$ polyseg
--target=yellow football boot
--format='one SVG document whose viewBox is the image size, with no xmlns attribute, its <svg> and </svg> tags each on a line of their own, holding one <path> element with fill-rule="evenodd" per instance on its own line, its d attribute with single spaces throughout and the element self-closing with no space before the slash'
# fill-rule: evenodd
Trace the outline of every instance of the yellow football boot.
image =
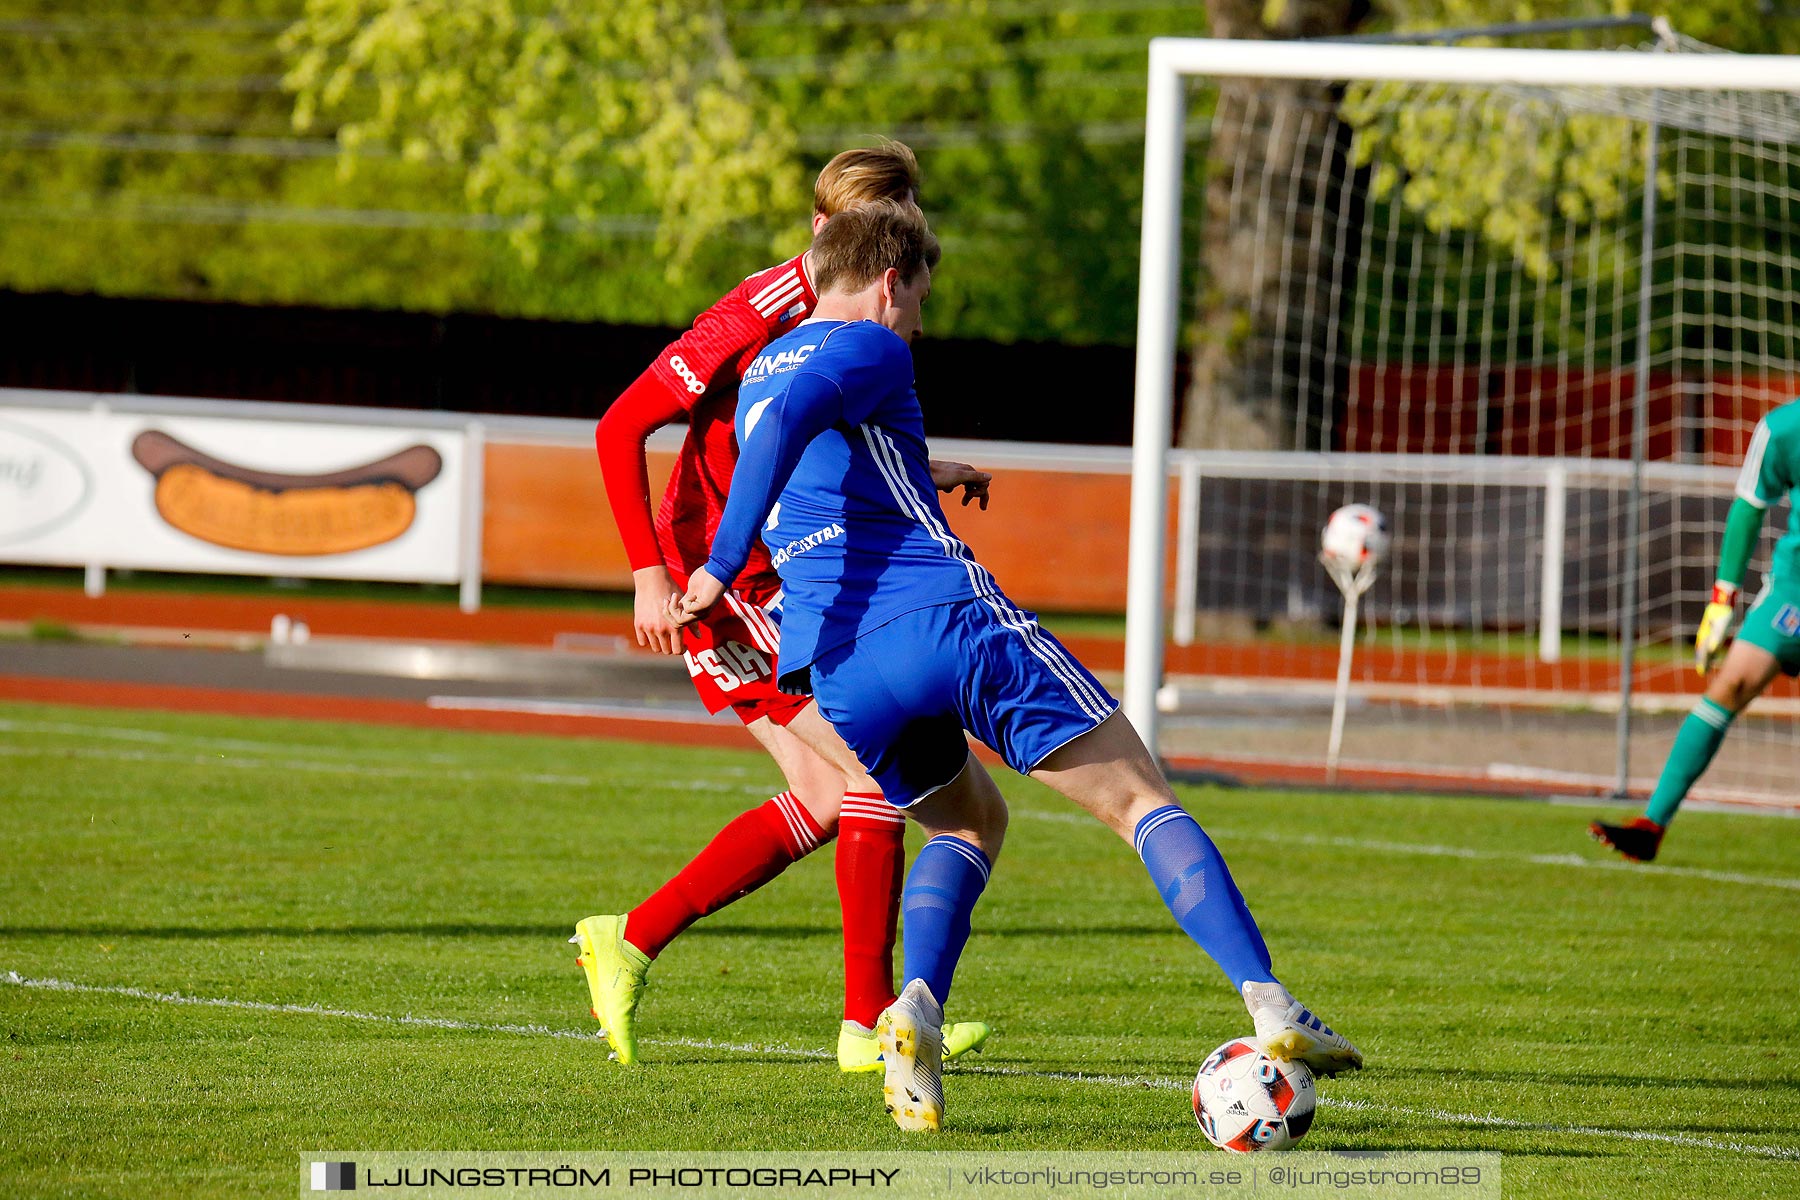
<svg viewBox="0 0 1800 1200">
<path fill-rule="evenodd" d="M 636 1061 L 635 1014 L 646 980 L 650 959 L 624 940 L 625 915 L 597 915 L 579 921 L 573 941 L 581 947 L 577 961 L 584 969 L 591 997 L 591 1010 L 620 1063 L 628 1066 Z"/>
</svg>

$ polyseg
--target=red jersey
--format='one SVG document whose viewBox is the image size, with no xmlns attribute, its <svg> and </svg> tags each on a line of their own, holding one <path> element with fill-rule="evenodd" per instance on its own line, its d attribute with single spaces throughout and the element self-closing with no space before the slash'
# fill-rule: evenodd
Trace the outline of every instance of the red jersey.
<svg viewBox="0 0 1800 1200">
<path fill-rule="evenodd" d="M 817 300 L 802 255 L 749 277 L 698 317 L 691 329 L 664 350 L 636 382 L 609 408 L 596 429 L 596 443 L 610 503 L 633 570 L 662 563 L 682 581 L 707 560 L 738 457 L 733 424 L 741 375 L 766 344 L 792 330 L 811 313 Z M 690 426 L 652 526 L 643 445 L 650 432 L 686 414 Z M 736 585 L 741 591 L 779 587 L 765 548 L 757 543 Z"/>
</svg>

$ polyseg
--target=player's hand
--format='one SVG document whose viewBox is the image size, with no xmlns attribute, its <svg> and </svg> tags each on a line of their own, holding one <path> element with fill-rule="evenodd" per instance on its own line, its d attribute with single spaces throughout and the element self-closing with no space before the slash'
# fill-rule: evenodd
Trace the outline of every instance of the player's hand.
<svg viewBox="0 0 1800 1200">
<path fill-rule="evenodd" d="M 968 464 L 936 460 L 930 460 L 929 465 L 930 474 L 935 487 L 941 492 L 952 493 L 959 486 L 965 489 L 961 502 L 964 507 L 973 501 L 979 501 L 980 508 L 985 512 L 989 504 L 989 489 L 992 479 L 992 474 L 977 469 Z"/>
<path fill-rule="evenodd" d="M 657 653 L 674 655 L 681 651 L 681 638 L 677 627 L 668 616 L 670 605 L 680 594 L 666 568 L 661 565 L 634 570 L 633 575 L 635 590 L 633 625 L 637 643 Z"/>
<path fill-rule="evenodd" d="M 1735 615 L 1735 601 L 1738 590 L 1736 586 L 1721 581 L 1715 583 L 1711 602 L 1706 606 L 1695 642 L 1695 664 L 1697 673 L 1703 676 L 1710 671 L 1720 652 L 1726 634 Z"/>
<path fill-rule="evenodd" d="M 724 596 L 725 586 L 709 574 L 702 566 L 691 574 L 687 594 L 669 597 L 668 617 L 676 627 L 683 627 L 696 621 L 716 604 Z"/>
</svg>

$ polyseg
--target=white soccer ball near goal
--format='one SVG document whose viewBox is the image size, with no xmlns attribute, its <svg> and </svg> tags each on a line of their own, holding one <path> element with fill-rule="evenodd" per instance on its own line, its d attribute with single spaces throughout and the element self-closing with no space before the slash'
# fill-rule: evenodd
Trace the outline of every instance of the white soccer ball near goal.
<svg viewBox="0 0 1800 1200">
<path fill-rule="evenodd" d="M 1369 505 L 1357 503 L 1341 507 L 1332 513 L 1323 531 L 1321 542 L 1321 557 L 1352 569 L 1379 562 L 1387 552 L 1390 542 L 1387 520 L 1378 510 Z"/>
</svg>

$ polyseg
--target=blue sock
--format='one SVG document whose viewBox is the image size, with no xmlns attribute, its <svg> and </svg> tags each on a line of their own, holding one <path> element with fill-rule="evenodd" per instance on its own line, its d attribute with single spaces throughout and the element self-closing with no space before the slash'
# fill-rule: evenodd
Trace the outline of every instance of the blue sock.
<svg viewBox="0 0 1800 1200">
<path fill-rule="evenodd" d="M 1152 880 L 1179 926 L 1221 967 L 1239 992 L 1246 981 L 1273 982 L 1270 956 L 1263 939 L 1220 853 L 1195 820 L 1178 805 L 1164 805 L 1141 818 L 1134 832 L 1134 844 Z"/>
<path fill-rule="evenodd" d="M 902 903 L 904 918 L 904 982 L 923 979 L 940 1005 L 946 1004 L 955 968 L 970 934 L 970 913 L 986 885 L 991 865 L 983 850 L 964 840 L 947 834 L 929 839 L 919 852 L 907 877 Z"/>
</svg>

